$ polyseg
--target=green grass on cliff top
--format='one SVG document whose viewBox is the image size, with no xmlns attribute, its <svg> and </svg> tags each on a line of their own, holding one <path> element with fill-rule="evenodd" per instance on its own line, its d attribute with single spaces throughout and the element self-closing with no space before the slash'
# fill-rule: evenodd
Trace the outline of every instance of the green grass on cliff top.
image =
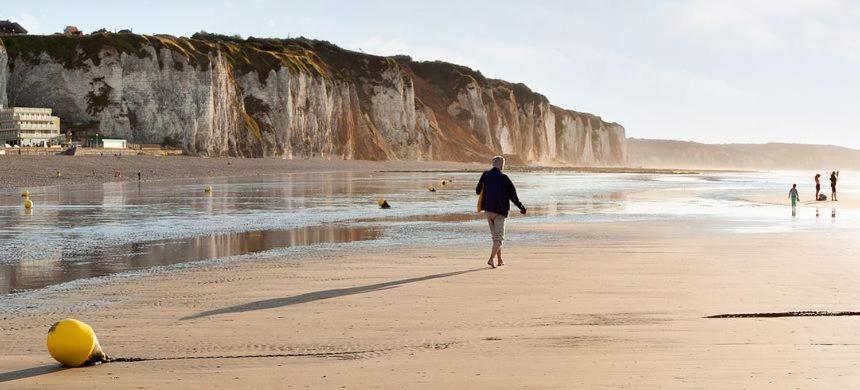
<svg viewBox="0 0 860 390">
<path fill-rule="evenodd" d="M 11 59 L 22 58 L 30 62 L 39 63 L 45 56 L 61 64 L 67 69 L 78 69 L 90 66 L 98 66 L 110 55 L 126 55 L 141 58 L 156 58 L 162 68 L 171 67 L 181 72 L 187 64 L 199 70 L 211 67 L 211 61 L 220 53 L 233 68 L 243 73 L 256 72 L 264 82 L 270 71 L 285 67 L 297 72 L 327 77 L 331 76 L 331 71 L 305 40 L 257 40 L 235 41 L 212 38 L 181 38 L 165 35 L 154 36 L 131 34 L 100 33 L 80 36 L 52 35 L 48 36 L 36 35 L 8 36 L 1 39 Z M 169 54 L 162 53 L 162 49 L 169 49 Z"/>
<path fill-rule="evenodd" d="M 399 67 L 399 63 L 391 58 L 369 55 L 345 50 L 327 42 L 302 38 L 290 39 L 271 39 L 249 38 L 244 40 L 212 34 L 196 34 L 190 38 L 165 35 L 150 35 L 100 33 L 80 36 L 54 35 L 27 35 L 3 37 L 1 43 L 5 46 L 11 60 L 20 58 L 32 63 L 39 63 L 47 57 L 68 69 L 80 69 L 90 66 L 98 66 L 111 56 L 119 57 L 123 55 L 141 58 L 155 58 L 162 69 L 171 67 L 181 72 L 187 65 L 199 70 L 208 69 L 220 53 L 236 73 L 244 74 L 255 72 L 263 83 L 272 71 L 287 67 L 290 71 L 328 78 L 346 78 L 361 77 L 371 81 L 383 82 L 381 75 L 385 70 Z M 14 61 L 10 61 L 10 66 L 15 66 Z"/>
<path fill-rule="evenodd" d="M 190 38 L 165 35 L 150 35 L 103 33 L 78 36 L 58 35 L 34 35 L 4 36 L 0 42 L 5 45 L 11 59 L 21 58 L 33 63 L 39 63 L 45 56 L 61 64 L 67 69 L 80 69 L 91 65 L 98 66 L 110 55 L 125 55 L 147 58 L 155 56 L 162 68 L 171 67 L 181 72 L 187 64 L 199 70 L 211 67 L 211 61 L 220 53 L 234 69 L 244 74 L 254 72 L 264 81 L 272 70 L 276 71 L 285 67 L 293 71 L 329 78 L 359 78 L 373 82 L 385 82 L 381 74 L 388 70 L 411 70 L 413 74 L 424 78 L 445 90 L 457 90 L 469 82 L 476 82 L 480 84 L 507 84 L 521 101 L 546 99 L 522 84 L 512 84 L 504 81 L 485 78 L 480 72 L 466 67 L 441 61 L 415 62 L 408 56 L 383 57 L 346 50 L 328 42 L 303 38 L 285 39 L 263 38 L 240 38 L 200 32 Z M 161 49 L 169 49 L 169 54 L 165 55 Z"/>
</svg>

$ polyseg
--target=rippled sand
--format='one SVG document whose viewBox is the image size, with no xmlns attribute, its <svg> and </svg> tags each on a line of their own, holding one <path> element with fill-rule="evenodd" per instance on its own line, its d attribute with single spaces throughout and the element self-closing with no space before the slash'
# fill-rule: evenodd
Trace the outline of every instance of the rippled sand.
<svg viewBox="0 0 860 390">
<path fill-rule="evenodd" d="M 803 387 L 848 388 L 859 382 L 857 317 L 704 318 L 722 314 L 806 311 L 856 311 L 860 291 L 855 260 L 860 257 L 860 243 L 854 230 L 787 233 L 738 234 L 715 228 L 706 221 L 684 224 L 656 221 L 577 224 L 519 224 L 513 221 L 504 253 L 509 265 L 493 271 L 484 266 L 485 243 L 331 249 L 293 257 L 188 269 L 39 292 L 27 308 L 26 299 L 10 300 L 0 326 L 0 386 L 117 387 L 152 387 L 411 388 L 505 388 L 686 387 L 719 388 Z M 58 371 L 44 350 L 45 332 L 53 321 L 70 315 L 94 325 L 105 350 L 112 356 L 164 359 Z M 528 233 L 543 235 L 541 239 L 520 239 Z"/>
</svg>

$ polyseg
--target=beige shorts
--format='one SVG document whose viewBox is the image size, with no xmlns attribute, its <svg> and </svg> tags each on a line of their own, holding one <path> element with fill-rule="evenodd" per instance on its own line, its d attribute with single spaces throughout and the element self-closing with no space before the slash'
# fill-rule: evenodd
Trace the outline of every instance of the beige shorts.
<svg viewBox="0 0 860 390">
<path fill-rule="evenodd" d="M 485 212 L 493 241 L 500 243 L 504 241 L 505 225 L 505 221 L 506 217 L 500 214 L 492 212 Z"/>
</svg>

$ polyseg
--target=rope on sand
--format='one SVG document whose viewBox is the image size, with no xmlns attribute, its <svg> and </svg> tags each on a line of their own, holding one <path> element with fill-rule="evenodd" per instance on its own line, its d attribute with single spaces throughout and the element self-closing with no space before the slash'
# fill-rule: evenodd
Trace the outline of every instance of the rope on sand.
<svg viewBox="0 0 860 390">
<path fill-rule="evenodd" d="M 362 350 L 347 351 L 325 352 L 286 353 L 268 354 L 228 355 L 210 356 L 188 356 L 166 357 L 105 357 L 101 363 L 122 362 L 166 361 L 179 360 L 218 359 L 237 359 L 260 358 L 278 358 L 301 357 L 320 357 L 324 358 L 328 357 L 343 358 L 358 358 L 364 355 L 368 355 L 384 353 L 398 350 L 413 349 L 447 349 L 459 343 L 455 342 L 446 342 L 442 343 L 431 343 L 414 346 L 401 346 L 389 348 Z"/>
<path fill-rule="evenodd" d="M 217 359 L 235 359 L 258 358 L 300 357 L 339 357 L 366 354 L 384 352 L 389 350 L 364 350 L 362 351 L 326 352 L 306 353 L 290 353 L 268 354 L 230 355 L 208 356 L 189 356 L 167 357 L 109 357 L 104 360 L 103 363 L 122 362 L 166 361 L 175 360 Z"/>
</svg>

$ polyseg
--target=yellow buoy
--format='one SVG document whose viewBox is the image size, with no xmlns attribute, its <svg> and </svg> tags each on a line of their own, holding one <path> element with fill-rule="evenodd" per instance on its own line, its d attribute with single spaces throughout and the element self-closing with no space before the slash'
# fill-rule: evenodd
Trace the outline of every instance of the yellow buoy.
<svg viewBox="0 0 860 390">
<path fill-rule="evenodd" d="M 390 204 L 384 199 L 379 199 L 377 202 L 381 209 L 387 209 L 391 208 Z"/>
<path fill-rule="evenodd" d="M 49 330 L 46 343 L 50 355 L 62 365 L 68 367 L 79 367 L 83 365 L 95 364 L 100 363 L 107 359 L 100 346 L 94 331 L 89 325 L 74 319 L 68 318 L 55 323 Z"/>
<path fill-rule="evenodd" d="M 32 209 L 33 205 L 33 203 L 27 196 L 24 200 L 23 205 L 25 209 Z"/>
<path fill-rule="evenodd" d="M 212 187 L 211 186 L 207 186 L 206 188 L 205 186 L 204 192 L 209 193 L 213 192 L 212 191 Z"/>
<path fill-rule="evenodd" d="M 434 189 L 436 188 L 432 186 L 427 189 L 431 192 L 435 192 L 438 190 Z"/>
<path fill-rule="evenodd" d="M 62 176 L 61 172 L 59 170 L 57 171 L 56 172 L 56 177 L 58 177 L 58 178 Z"/>
<path fill-rule="evenodd" d="M 21 195 L 23 197 L 29 197 L 30 194 L 28 190 L 24 190 Z"/>
</svg>

